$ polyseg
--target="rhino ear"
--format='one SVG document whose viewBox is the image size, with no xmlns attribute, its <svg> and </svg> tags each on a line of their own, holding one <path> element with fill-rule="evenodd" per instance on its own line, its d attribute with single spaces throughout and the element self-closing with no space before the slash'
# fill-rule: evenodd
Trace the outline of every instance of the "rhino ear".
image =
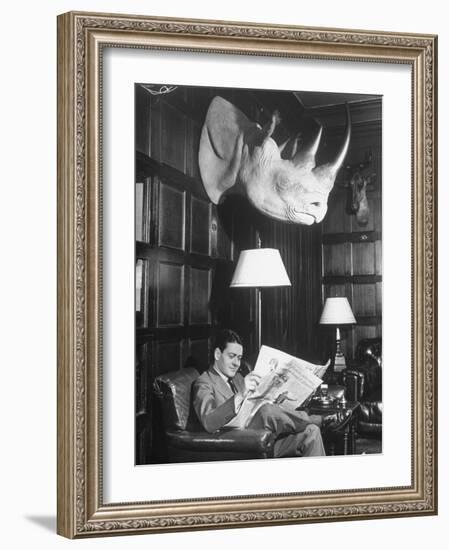
<svg viewBox="0 0 449 550">
<path fill-rule="evenodd" d="M 202 130 L 199 149 L 199 167 L 204 187 L 210 199 L 214 204 L 218 204 L 224 192 L 233 186 L 236 182 L 242 155 L 244 131 L 254 126 L 241 111 L 223 98 L 216 96 L 210 104 Z"/>
</svg>

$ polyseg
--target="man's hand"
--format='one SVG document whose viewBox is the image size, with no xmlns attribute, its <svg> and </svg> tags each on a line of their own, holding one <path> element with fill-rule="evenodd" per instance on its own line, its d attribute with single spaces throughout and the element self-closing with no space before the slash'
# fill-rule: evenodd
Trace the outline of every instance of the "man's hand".
<svg viewBox="0 0 449 550">
<path fill-rule="evenodd" d="M 261 376 L 253 372 L 250 372 L 244 379 L 245 387 L 245 391 L 244 395 L 245 397 L 249 394 L 255 391 L 257 388 L 261 379 Z"/>
</svg>

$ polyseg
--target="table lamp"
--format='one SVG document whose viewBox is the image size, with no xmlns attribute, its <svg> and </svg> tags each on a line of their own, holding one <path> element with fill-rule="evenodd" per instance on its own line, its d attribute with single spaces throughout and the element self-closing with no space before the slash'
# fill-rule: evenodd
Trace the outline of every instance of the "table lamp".
<svg viewBox="0 0 449 550">
<path fill-rule="evenodd" d="M 326 299 L 319 323 L 325 325 L 336 325 L 336 347 L 334 365 L 334 372 L 338 373 L 346 368 L 346 364 L 344 355 L 341 349 L 341 343 L 340 326 L 355 324 L 356 320 L 354 316 L 350 305 L 346 297 L 331 297 Z"/>
<path fill-rule="evenodd" d="M 278 249 L 266 248 L 258 248 L 241 251 L 233 276 L 230 287 L 235 288 L 255 288 L 257 301 L 257 348 L 259 349 L 261 345 L 261 294 L 260 289 L 264 287 L 273 287 L 292 286 Z"/>
</svg>

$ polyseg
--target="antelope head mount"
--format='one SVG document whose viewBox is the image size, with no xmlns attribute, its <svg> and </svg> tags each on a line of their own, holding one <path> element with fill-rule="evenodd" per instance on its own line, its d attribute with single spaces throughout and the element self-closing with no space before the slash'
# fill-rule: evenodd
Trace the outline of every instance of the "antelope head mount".
<svg viewBox="0 0 449 550">
<path fill-rule="evenodd" d="M 364 161 L 346 166 L 347 174 L 347 180 L 346 184 L 349 190 L 348 201 L 348 213 L 355 214 L 357 222 L 360 226 L 366 226 L 369 220 L 370 209 L 368 199 L 366 194 L 367 188 L 374 180 L 377 174 L 373 173 L 367 173 L 372 163 L 372 153 L 368 152 Z"/>
</svg>

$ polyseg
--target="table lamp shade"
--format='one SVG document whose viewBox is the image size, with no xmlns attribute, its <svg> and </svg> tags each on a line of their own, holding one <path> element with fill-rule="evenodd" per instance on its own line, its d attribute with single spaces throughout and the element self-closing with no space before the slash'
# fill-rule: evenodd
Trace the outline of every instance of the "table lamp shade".
<svg viewBox="0 0 449 550">
<path fill-rule="evenodd" d="M 269 248 L 259 248 L 241 251 L 233 277 L 230 286 L 233 287 L 269 287 L 292 286 L 278 250 Z"/>
<path fill-rule="evenodd" d="M 354 316 L 350 305 L 346 297 L 330 297 L 332 298 L 327 298 L 320 319 L 320 324 L 344 325 L 345 324 L 355 324 L 356 320 Z"/>
</svg>

